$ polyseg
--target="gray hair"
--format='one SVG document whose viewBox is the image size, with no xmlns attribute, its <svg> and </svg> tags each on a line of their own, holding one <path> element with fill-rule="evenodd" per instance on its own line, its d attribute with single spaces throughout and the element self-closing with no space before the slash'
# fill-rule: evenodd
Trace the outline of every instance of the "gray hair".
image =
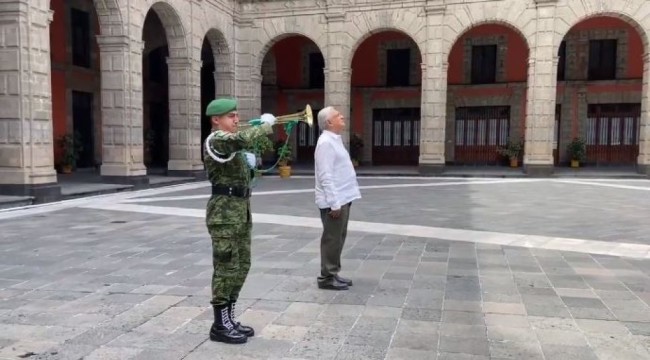
<svg viewBox="0 0 650 360">
<path fill-rule="evenodd" d="M 328 126 L 327 125 L 327 120 L 328 120 L 334 115 L 335 111 L 334 107 L 330 106 L 327 106 L 319 111 L 317 117 L 318 121 L 318 125 L 321 131 L 326 130 Z"/>
</svg>

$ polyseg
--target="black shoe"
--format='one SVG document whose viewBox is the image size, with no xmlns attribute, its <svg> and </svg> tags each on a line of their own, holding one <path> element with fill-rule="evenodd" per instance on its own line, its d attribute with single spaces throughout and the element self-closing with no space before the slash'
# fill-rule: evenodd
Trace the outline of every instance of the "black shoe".
<svg viewBox="0 0 650 360">
<path fill-rule="evenodd" d="M 242 344 L 247 342 L 247 336 L 237 331 L 230 320 L 229 307 L 228 305 L 213 306 L 215 320 L 210 330 L 209 336 L 211 341 L 222 342 L 232 344 Z"/>
<path fill-rule="evenodd" d="M 243 325 L 239 322 L 234 319 L 236 319 L 235 312 L 235 302 L 230 302 L 229 304 L 230 314 L 230 318 L 233 325 L 236 330 L 241 333 L 248 337 L 252 337 L 255 333 L 253 328 L 252 327 Z"/>
<path fill-rule="evenodd" d="M 339 281 L 335 278 L 330 279 L 332 280 L 322 282 L 318 280 L 318 288 L 320 289 L 335 290 L 348 290 L 348 285 Z"/>
<path fill-rule="evenodd" d="M 353 285 L 352 280 L 345 278 L 341 277 L 338 275 L 334 275 L 334 277 L 336 280 L 349 286 L 351 286 Z"/>
</svg>

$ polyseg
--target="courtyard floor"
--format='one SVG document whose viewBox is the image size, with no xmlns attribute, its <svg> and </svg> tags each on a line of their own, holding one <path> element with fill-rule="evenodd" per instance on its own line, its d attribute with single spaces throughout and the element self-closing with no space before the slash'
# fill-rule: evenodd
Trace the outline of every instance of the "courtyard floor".
<svg viewBox="0 0 650 360">
<path fill-rule="evenodd" d="M 368 177 L 359 179 L 363 198 L 352 205 L 348 237 L 343 254 L 343 275 L 355 281 L 349 291 L 318 290 L 320 220 L 314 204 L 313 177 L 299 175 L 286 180 L 267 176 L 260 180 L 253 195 L 253 265 L 241 296 L 240 321 L 254 327 L 257 333 L 245 346 L 210 342 L 207 335 L 213 318 L 210 306 L 211 246 L 203 219 L 210 186 L 205 182 L 77 199 L 27 208 L 0 210 L 0 359 L 285 359 L 437 359 L 441 360 L 480 359 L 650 359 L 650 181 L 631 179 L 581 179 Z"/>
</svg>

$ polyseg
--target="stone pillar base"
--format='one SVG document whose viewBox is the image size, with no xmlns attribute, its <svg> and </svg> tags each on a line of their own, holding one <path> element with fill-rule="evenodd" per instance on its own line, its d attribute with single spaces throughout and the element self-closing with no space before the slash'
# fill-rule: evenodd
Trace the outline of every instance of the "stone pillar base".
<svg viewBox="0 0 650 360">
<path fill-rule="evenodd" d="M 100 174 L 104 177 L 139 177 L 146 176 L 147 170 L 141 163 L 138 167 L 118 164 L 101 164 Z"/>
<path fill-rule="evenodd" d="M 33 197 L 33 203 L 37 204 L 57 201 L 61 199 L 61 186 L 57 183 L 48 183 L 44 184 L 0 184 L 0 194 L 11 196 L 29 196 Z"/>
<path fill-rule="evenodd" d="M 524 173 L 531 177 L 550 177 L 554 172 L 554 166 L 552 165 L 524 165 Z"/>
<path fill-rule="evenodd" d="M 114 184 L 133 185 L 135 189 L 138 189 L 146 187 L 150 184 L 149 177 L 145 175 L 137 176 L 111 176 L 101 175 L 101 181 L 107 183 Z"/>
<path fill-rule="evenodd" d="M 639 174 L 643 174 L 648 176 L 650 179 L 650 164 L 641 164 L 637 165 L 637 171 Z"/>
<path fill-rule="evenodd" d="M 445 166 L 444 164 L 421 164 L 418 166 L 418 170 L 421 175 L 428 176 L 435 176 L 440 175 L 444 172 Z"/>
<path fill-rule="evenodd" d="M 177 177 L 190 177 L 202 180 L 207 179 L 207 175 L 205 171 L 206 170 L 167 170 L 166 174 L 168 175 L 166 176 Z"/>
</svg>

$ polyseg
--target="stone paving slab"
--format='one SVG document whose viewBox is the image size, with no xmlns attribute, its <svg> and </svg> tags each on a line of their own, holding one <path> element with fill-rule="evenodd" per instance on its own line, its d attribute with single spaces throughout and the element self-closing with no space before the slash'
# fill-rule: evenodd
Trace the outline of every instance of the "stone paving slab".
<svg viewBox="0 0 650 360">
<path fill-rule="evenodd" d="M 0 221 L 0 359 L 81 359 L 562 359 L 650 359 L 650 260 L 543 249 L 350 231 L 343 255 L 343 274 L 354 280 L 354 286 L 343 292 L 320 290 L 315 286 L 319 265 L 319 229 L 268 224 L 254 225 L 253 266 L 241 295 L 240 320 L 255 327 L 257 335 L 242 347 L 208 341 L 213 312 L 209 307 L 211 266 L 209 238 L 201 218 L 69 207 Z M 284 193 L 256 200 L 263 211 L 287 212 Z M 475 199 L 492 197 L 495 185 L 473 188 Z M 628 189 L 610 189 L 612 201 L 625 201 Z M 164 206 L 182 211 L 180 201 L 168 201 Z M 419 196 L 415 188 L 403 188 L 413 200 Z M 611 220 L 611 228 L 626 223 L 625 217 Z M 643 231 L 646 222 L 630 223 L 638 231 Z M 404 208 L 393 208 L 392 215 L 403 217 Z M 206 193 L 203 188 L 184 195 Z M 156 196 L 179 196 L 170 192 Z M 571 193 L 568 183 L 562 193 Z M 284 189 L 296 189 L 289 182 Z"/>
</svg>

